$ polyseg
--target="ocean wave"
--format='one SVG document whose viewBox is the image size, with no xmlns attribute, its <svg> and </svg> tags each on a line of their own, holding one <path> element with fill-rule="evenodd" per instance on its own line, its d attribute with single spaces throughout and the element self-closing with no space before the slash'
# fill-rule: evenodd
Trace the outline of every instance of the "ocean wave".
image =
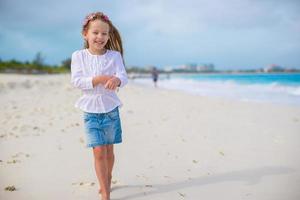
<svg viewBox="0 0 300 200">
<path fill-rule="evenodd" d="M 291 95 L 300 96 L 300 87 L 297 88 L 290 91 L 289 92 Z"/>
<path fill-rule="evenodd" d="M 214 81 L 206 80 L 199 80 L 180 78 L 172 78 L 170 79 L 165 79 L 159 80 L 158 85 L 159 87 L 167 89 L 180 90 L 190 93 L 205 96 L 209 96 L 231 98 L 238 99 L 244 101 L 258 101 L 278 103 L 291 104 L 296 105 L 300 105 L 300 85 L 291 86 L 293 85 L 285 85 L 278 82 L 272 82 L 263 84 L 261 83 L 240 83 L 233 80 L 212 80 Z M 152 86 L 152 82 L 151 79 L 138 79 L 134 81 L 144 85 Z"/>
</svg>

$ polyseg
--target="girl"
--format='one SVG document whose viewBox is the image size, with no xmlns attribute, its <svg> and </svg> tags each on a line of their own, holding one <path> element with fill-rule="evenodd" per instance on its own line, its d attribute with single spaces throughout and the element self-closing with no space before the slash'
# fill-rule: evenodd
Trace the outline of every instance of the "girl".
<svg viewBox="0 0 300 200">
<path fill-rule="evenodd" d="M 118 87 L 122 87 L 128 82 L 123 60 L 123 51 L 121 39 L 118 31 L 107 16 L 100 12 L 97 12 L 87 15 L 84 21 L 82 29 L 82 33 L 85 43 L 85 49 L 76 51 L 72 54 L 71 71 L 71 82 L 73 86 L 82 90 L 82 97 L 77 100 L 75 106 L 83 111 L 84 125 L 85 127 L 87 147 L 91 147 L 93 150 L 95 169 L 99 184 L 101 188 L 99 191 L 103 200 L 109 200 L 110 196 L 112 173 L 114 162 L 113 144 L 122 143 L 122 133 L 121 124 L 118 107 L 122 105 L 115 91 Z"/>
</svg>

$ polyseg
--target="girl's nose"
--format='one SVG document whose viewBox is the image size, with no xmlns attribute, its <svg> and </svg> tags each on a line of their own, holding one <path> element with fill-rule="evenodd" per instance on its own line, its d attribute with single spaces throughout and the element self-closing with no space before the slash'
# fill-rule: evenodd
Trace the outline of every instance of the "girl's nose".
<svg viewBox="0 0 300 200">
<path fill-rule="evenodd" d="M 97 37 L 100 39 L 104 38 L 103 35 L 98 35 Z"/>
</svg>

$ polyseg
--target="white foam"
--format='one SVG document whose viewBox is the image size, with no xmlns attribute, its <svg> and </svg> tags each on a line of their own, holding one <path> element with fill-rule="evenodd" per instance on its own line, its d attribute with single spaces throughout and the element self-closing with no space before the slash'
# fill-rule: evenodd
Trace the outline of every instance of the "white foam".
<svg viewBox="0 0 300 200">
<path fill-rule="evenodd" d="M 267 84 L 260 84 L 256 83 L 250 84 L 240 84 L 232 80 L 222 81 L 207 81 L 209 80 L 201 81 L 188 79 L 178 78 L 173 78 L 171 79 L 163 79 L 158 81 L 158 86 L 162 88 L 168 89 L 172 89 L 185 91 L 190 93 L 205 96 L 210 96 L 230 98 L 238 99 L 243 101 L 268 102 L 298 105 L 300 106 L 300 86 L 283 85 L 276 82 L 271 83 Z M 136 79 L 135 82 L 145 85 L 152 86 L 153 84 L 151 79 Z"/>
</svg>

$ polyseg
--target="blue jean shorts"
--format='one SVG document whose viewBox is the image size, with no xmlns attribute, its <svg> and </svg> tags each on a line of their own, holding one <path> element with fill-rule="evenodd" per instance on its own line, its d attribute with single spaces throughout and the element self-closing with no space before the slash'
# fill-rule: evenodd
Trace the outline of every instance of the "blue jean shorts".
<svg viewBox="0 0 300 200">
<path fill-rule="evenodd" d="M 119 110 L 117 106 L 116 108 L 111 111 L 107 113 L 92 113 L 84 112 L 83 119 L 84 117 L 84 124 L 86 135 L 86 147 L 92 147 L 105 145 L 112 144 L 121 143 L 122 141 L 122 136 L 121 121 L 119 115 Z"/>
</svg>

